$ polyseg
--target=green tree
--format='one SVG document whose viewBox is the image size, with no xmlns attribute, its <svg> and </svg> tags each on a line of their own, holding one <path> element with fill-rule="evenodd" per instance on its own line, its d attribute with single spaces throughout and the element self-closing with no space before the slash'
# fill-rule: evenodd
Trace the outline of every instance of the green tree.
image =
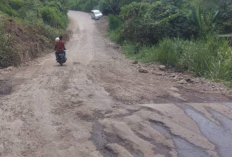
<svg viewBox="0 0 232 157">
<path fill-rule="evenodd" d="M 208 11 L 202 11 L 202 10 L 199 6 L 197 9 L 193 10 L 192 14 L 193 18 L 193 21 L 198 28 L 199 29 L 200 35 L 205 36 L 211 32 L 214 31 L 216 31 L 217 27 L 216 28 L 217 20 L 218 16 L 219 18 L 219 11 L 217 11 L 214 9 L 212 9 Z"/>
</svg>

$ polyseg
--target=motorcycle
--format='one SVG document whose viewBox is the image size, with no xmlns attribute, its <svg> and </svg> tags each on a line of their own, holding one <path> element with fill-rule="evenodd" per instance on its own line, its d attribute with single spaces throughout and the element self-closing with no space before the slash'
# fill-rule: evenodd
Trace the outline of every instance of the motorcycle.
<svg viewBox="0 0 232 157">
<path fill-rule="evenodd" d="M 64 53 L 58 53 L 57 63 L 58 62 L 62 67 L 63 65 L 66 61 L 67 60 Z"/>
</svg>

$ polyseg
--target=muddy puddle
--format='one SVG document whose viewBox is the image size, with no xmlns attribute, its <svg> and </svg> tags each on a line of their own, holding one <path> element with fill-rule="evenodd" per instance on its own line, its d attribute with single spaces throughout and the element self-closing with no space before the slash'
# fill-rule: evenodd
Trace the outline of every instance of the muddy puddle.
<svg viewBox="0 0 232 157">
<path fill-rule="evenodd" d="M 152 127 L 156 130 L 160 132 L 162 134 L 168 139 L 173 139 L 174 145 L 175 143 L 175 148 L 178 153 L 178 157 L 210 157 L 204 150 L 190 143 L 182 138 L 178 136 L 173 135 L 168 128 L 167 128 L 161 123 L 152 123 Z"/>
<path fill-rule="evenodd" d="M 212 121 L 207 118 L 195 110 L 191 108 L 185 108 L 185 110 L 189 117 L 190 117 L 196 122 L 200 129 L 203 135 L 207 138 L 213 143 L 215 144 L 216 148 L 218 151 L 220 156 L 223 157 L 230 157 L 232 153 L 232 120 L 226 117 L 218 112 L 214 111 L 215 110 L 210 110 L 210 112 L 214 117 L 216 119 L 220 122 L 220 125 L 219 125 Z"/>
</svg>

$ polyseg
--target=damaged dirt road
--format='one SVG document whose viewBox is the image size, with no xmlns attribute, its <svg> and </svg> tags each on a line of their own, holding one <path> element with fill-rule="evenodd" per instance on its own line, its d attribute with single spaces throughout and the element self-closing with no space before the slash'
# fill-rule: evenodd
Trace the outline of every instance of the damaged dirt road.
<svg viewBox="0 0 232 157">
<path fill-rule="evenodd" d="M 61 67 L 56 64 L 53 53 L 35 61 L 30 67 L 23 67 L 12 70 L 1 70 L 0 77 L 0 157 L 7 157 L 134 157 L 230 157 L 232 153 L 232 104 L 223 102 L 230 102 L 231 98 L 224 92 L 204 92 L 199 89 L 206 84 L 182 85 L 173 79 L 164 75 L 157 75 L 153 73 L 144 74 L 138 72 L 139 65 L 134 65 L 121 54 L 116 46 L 101 34 L 103 22 L 91 20 L 90 15 L 85 13 L 70 11 L 69 16 L 71 20 L 70 28 L 73 34 L 67 46 L 68 63 Z"/>
</svg>

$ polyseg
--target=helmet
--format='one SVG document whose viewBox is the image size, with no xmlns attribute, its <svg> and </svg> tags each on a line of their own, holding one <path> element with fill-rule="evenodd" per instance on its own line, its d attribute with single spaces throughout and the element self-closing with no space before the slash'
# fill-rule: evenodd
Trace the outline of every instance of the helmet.
<svg viewBox="0 0 232 157">
<path fill-rule="evenodd" d="M 60 40 L 58 36 L 55 40 L 56 42 Z"/>
</svg>

